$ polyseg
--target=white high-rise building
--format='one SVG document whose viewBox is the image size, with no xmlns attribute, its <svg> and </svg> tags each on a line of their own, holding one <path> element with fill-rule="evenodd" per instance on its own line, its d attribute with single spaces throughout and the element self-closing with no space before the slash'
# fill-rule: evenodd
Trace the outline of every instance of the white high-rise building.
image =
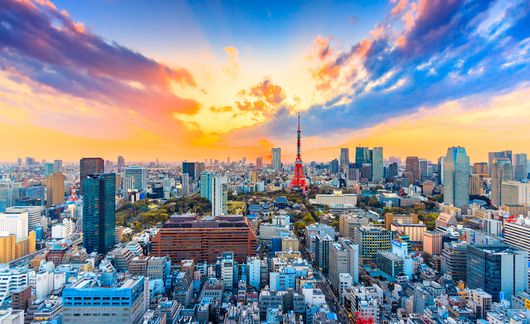
<svg viewBox="0 0 530 324">
<path fill-rule="evenodd" d="M 227 183 L 227 178 L 222 176 L 215 176 L 213 179 L 212 193 L 211 197 L 212 211 L 212 216 L 218 216 L 223 215 L 227 213 L 227 203 L 228 199 L 227 194 L 228 194 Z"/>
<path fill-rule="evenodd" d="M 6 267 L 1 269 L 0 270 L 0 302 L 3 303 L 4 299 L 9 296 L 11 292 L 27 287 L 29 284 L 28 270 L 11 269 Z"/>
<path fill-rule="evenodd" d="M 234 283 L 234 254 L 231 252 L 223 252 L 223 256 L 221 262 L 221 274 L 223 282 L 223 285 L 224 289 L 229 289 L 229 290 L 233 289 Z"/>
<path fill-rule="evenodd" d="M 281 163 L 281 148 L 272 148 L 272 169 L 276 170 L 280 170 L 282 168 Z"/>
<path fill-rule="evenodd" d="M 504 181 L 501 185 L 501 205 L 530 205 L 530 183 L 526 182 L 510 181 Z"/>
<path fill-rule="evenodd" d="M 35 227 L 41 223 L 41 217 L 43 216 L 44 212 L 44 207 L 42 206 L 13 206 L 15 207 L 10 207 L 6 208 L 6 213 L 12 214 L 28 212 L 28 230 L 30 231 L 34 229 Z"/>
<path fill-rule="evenodd" d="M 22 213 L 15 213 L 11 214 L 7 213 L 0 213 L 0 232 L 8 232 L 9 234 L 16 235 L 16 239 L 21 239 L 28 236 L 28 215 L 27 211 Z"/>
<path fill-rule="evenodd" d="M 249 281 L 248 284 L 258 290 L 260 289 L 261 283 L 261 260 L 257 257 L 250 257 L 247 261 Z"/>
<path fill-rule="evenodd" d="M 125 168 L 125 176 L 128 177 L 133 177 L 134 179 L 134 189 L 141 191 L 147 189 L 147 169 L 143 167 L 139 166 L 132 166 Z"/>
<path fill-rule="evenodd" d="M 130 176 L 125 176 L 123 177 L 122 178 L 122 188 L 123 194 L 125 194 L 129 192 L 134 190 L 134 178 Z"/>
</svg>

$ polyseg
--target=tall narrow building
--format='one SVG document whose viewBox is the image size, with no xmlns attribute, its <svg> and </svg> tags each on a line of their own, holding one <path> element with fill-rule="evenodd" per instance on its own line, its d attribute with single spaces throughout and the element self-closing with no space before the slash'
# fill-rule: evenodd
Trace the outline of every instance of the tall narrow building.
<svg viewBox="0 0 530 324">
<path fill-rule="evenodd" d="M 62 173 L 54 173 L 46 178 L 46 191 L 47 193 L 46 206 L 49 207 L 61 204 L 64 202 L 65 191 L 64 187 L 65 177 Z"/>
<path fill-rule="evenodd" d="M 148 178 L 147 175 L 147 169 L 143 167 L 139 166 L 131 166 L 126 168 L 125 169 L 125 175 L 126 177 L 130 177 L 134 179 L 134 189 L 140 191 L 147 189 L 147 182 Z"/>
<path fill-rule="evenodd" d="M 349 166 L 349 149 L 347 148 L 341 148 L 340 151 L 340 157 L 339 166 L 342 173 L 346 172 Z"/>
<path fill-rule="evenodd" d="M 116 176 L 112 173 L 107 174 L 100 174 L 88 175 L 83 181 L 83 244 L 88 253 L 96 252 L 101 253 L 105 253 L 112 249 L 115 243 L 115 196 Z"/>
<path fill-rule="evenodd" d="M 527 159 L 527 154 L 523 153 L 519 154 L 515 154 L 514 164 L 515 162 L 514 169 L 514 179 L 518 181 L 525 180 L 528 178 Z"/>
<path fill-rule="evenodd" d="M 212 216 L 219 216 L 227 214 L 227 202 L 228 198 L 227 196 L 228 192 L 227 183 L 227 178 L 220 176 L 213 177 L 211 192 L 211 197 L 210 199 L 212 207 Z"/>
<path fill-rule="evenodd" d="M 491 202 L 493 205 L 498 207 L 502 205 L 502 182 L 507 181 L 513 180 L 513 170 L 511 160 L 507 158 L 495 158 L 492 164 L 491 169 Z"/>
<path fill-rule="evenodd" d="M 271 163 L 272 169 L 276 170 L 280 170 L 282 168 L 281 161 L 281 148 L 277 147 L 278 148 L 272 148 L 272 158 Z"/>
<path fill-rule="evenodd" d="M 368 147 L 356 147 L 355 154 L 355 164 L 356 168 L 361 168 L 363 164 L 368 163 L 370 163 L 370 158 L 369 151 Z"/>
<path fill-rule="evenodd" d="M 383 147 L 374 147 L 372 150 L 372 180 L 377 182 L 382 180 L 384 177 L 383 153 Z"/>
<path fill-rule="evenodd" d="M 420 179 L 420 173 L 419 158 L 416 156 L 410 156 L 406 158 L 405 175 L 408 179 L 409 180 L 409 184 L 415 184 L 417 180 L 418 182 Z"/>
<path fill-rule="evenodd" d="M 211 200 L 211 193 L 212 193 L 214 173 L 213 173 L 209 171 L 205 171 L 201 173 L 200 178 L 200 196 L 209 200 Z"/>
<path fill-rule="evenodd" d="M 461 147 L 450 147 L 447 152 L 444 162 L 444 204 L 451 204 L 457 207 L 462 207 L 468 203 L 469 199 L 469 188 L 470 164 L 469 157 L 467 156 L 465 148 Z"/>
<path fill-rule="evenodd" d="M 82 158 L 80 161 L 80 192 L 82 195 L 83 191 L 83 181 L 87 176 L 91 174 L 95 174 L 104 173 L 104 160 L 101 158 Z"/>
</svg>

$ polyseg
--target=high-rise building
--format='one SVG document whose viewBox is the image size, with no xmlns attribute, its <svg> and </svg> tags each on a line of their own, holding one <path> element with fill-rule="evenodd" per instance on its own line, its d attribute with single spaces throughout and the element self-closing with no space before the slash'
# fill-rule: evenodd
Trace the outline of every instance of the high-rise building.
<svg viewBox="0 0 530 324">
<path fill-rule="evenodd" d="M 398 176 L 398 169 L 399 171 L 398 163 L 396 162 L 391 162 L 385 170 L 386 171 L 385 178 L 386 179 L 391 179 Z"/>
<path fill-rule="evenodd" d="M 185 197 L 186 196 L 189 194 L 190 190 L 190 178 L 188 174 L 186 173 L 182 173 L 181 177 L 182 193 Z"/>
<path fill-rule="evenodd" d="M 374 261 L 376 254 L 380 251 L 387 251 L 391 250 L 392 232 L 382 228 L 369 226 L 362 226 L 355 229 L 354 242 L 356 244 L 359 246 L 359 255 L 360 259 L 364 262 L 370 261 Z"/>
<path fill-rule="evenodd" d="M 54 165 L 54 171 L 52 172 L 57 173 L 62 172 L 62 160 L 58 159 L 56 159 L 56 161 L 55 159 L 53 163 Z"/>
<path fill-rule="evenodd" d="M 406 158 L 405 175 L 408 179 L 409 180 L 409 184 L 415 184 L 417 180 L 418 182 L 420 178 L 419 158 L 415 156 L 410 156 Z"/>
<path fill-rule="evenodd" d="M 221 255 L 221 278 L 223 281 L 223 288 L 229 290 L 233 289 L 235 281 L 234 274 L 235 262 L 234 257 L 234 253 L 225 251 Z"/>
<path fill-rule="evenodd" d="M 24 238 L 28 236 L 28 212 L 23 212 L 21 213 L 0 213 L 0 232 L 5 232 L 8 234 L 16 236 L 16 239 L 20 239 Z"/>
<path fill-rule="evenodd" d="M 112 249 L 115 243 L 115 187 L 116 185 L 115 174 L 111 173 L 109 174 L 88 175 L 83 181 L 84 192 L 83 193 L 83 244 L 87 251 L 87 253 L 91 253 L 95 251 L 99 253 L 105 253 Z"/>
<path fill-rule="evenodd" d="M 152 241 L 152 254 L 158 256 L 169 256 L 172 262 L 178 262 L 188 259 L 192 259 L 198 262 L 203 262 L 214 263 L 221 252 L 228 251 L 234 252 L 234 257 L 237 262 L 242 263 L 246 261 L 248 256 L 252 256 L 256 255 L 256 237 L 254 232 L 250 227 L 247 220 L 243 216 L 235 215 L 227 215 L 211 218 L 202 218 L 192 215 L 180 215 L 178 216 L 172 216 L 168 222 L 158 231 Z"/>
<path fill-rule="evenodd" d="M 46 164 L 45 162 L 43 166 L 44 170 L 44 177 L 47 177 L 54 173 L 54 165 L 53 163 L 47 162 Z"/>
<path fill-rule="evenodd" d="M 330 170 L 331 174 L 335 174 L 339 173 L 339 169 L 340 165 L 339 161 L 336 159 L 335 159 L 330 162 Z"/>
<path fill-rule="evenodd" d="M 488 164 L 487 162 L 478 162 L 473 164 L 472 173 L 486 176 L 489 175 L 489 171 Z"/>
<path fill-rule="evenodd" d="M 263 167 L 263 158 L 260 156 L 256 158 L 256 168 L 257 170 L 261 170 Z"/>
<path fill-rule="evenodd" d="M 466 153 L 465 148 L 461 147 L 450 147 L 447 151 L 444 163 L 444 203 L 447 204 L 453 205 L 460 208 L 467 204 L 469 200 L 469 158 Z"/>
<path fill-rule="evenodd" d="M 330 245 L 335 241 L 331 236 L 327 235 L 317 235 L 315 238 L 315 261 L 321 271 L 327 273 L 329 269 L 329 249 Z"/>
<path fill-rule="evenodd" d="M 513 170 L 511 162 L 508 158 L 495 158 L 491 167 L 491 203 L 495 206 L 500 207 L 502 204 L 502 182 L 513 180 Z"/>
<path fill-rule="evenodd" d="M 366 163 L 370 163 L 370 155 L 368 147 L 356 147 L 355 154 L 355 164 L 357 168 L 361 168 L 362 165 Z"/>
<path fill-rule="evenodd" d="M 527 154 L 523 153 L 519 154 L 515 154 L 514 177 L 517 181 L 524 180 L 528 178 L 527 159 Z"/>
<path fill-rule="evenodd" d="M 505 151 L 493 152 L 489 152 L 488 155 L 488 161 L 489 171 L 490 175 L 491 173 L 495 159 L 502 158 L 508 159 L 511 163 L 512 159 L 512 152 L 511 150 L 507 150 Z"/>
<path fill-rule="evenodd" d="M 31 231 L 35 229 L 35 227 L 41 223 L 41 218 L 44 213 L 44 207 L 40 206 L 15 206 L 6 208 L 6 213 L 12 214 L 23 213 L 28 213 L 28 230 Z"/>
<path fill-rule="evenodd" d="M 345 170 L 347 170 L 349 166 L 349 149 L 347 148 L 341 148 L 340 151 L 340 158 L 339 167 L 341 171 L 341 172 L 345 172 Z"/>
<path fill-rule="evenodd" d="M 211 197 L 210 199 L 212 207 L 212 216 L 218 216 L 223 215 L 227 213 L 228 191 L 227 182 L 227 178 L 220 176 L 213 177 L 212 186 Z"/>
<path fill-rule="evenodd" d="M 481 174 L 471 174 L 470 179 L 470 195 L 483 195 L 485 190 L 483 189 L 485 188 L 484 183 L 484 176 Z"/>
<path fill-rule="evenodd" d="M 147 189 L 147 169 L 143 167 L 139 166 L 130 166 L 126 168 L 125 169 L 125 175 L 126 177 L 130 177 L 134 179 L 134 189 L 140 191 Z"/>
<path fill-rule="evenodd" d="M 135 179 L 132 177 L 128 176 L 124 176 L 122 179 L 122 190 L 124 195 L 128 193 L 129 192 L 134 191 L 134 183 Z"/>
<path fill-rule="evenodd" d="M 65 288 L 62 292 L 62 308 L 63 316 L 62 320 L 64 324 L 103 323 L 142 323 L 144 314 L 147 310 L 149 305 L 149 286 L 148 281 L 143 276 L 138 278 L 126 279 L 115 286 L 109 287 L 102 287 L 93 279 L 81 279 L 72 285 Z"/>
<path fill-rule="evenodd" d="M 195 179 L 196 163 L 194 162 L 183 162 L 182 165 L 182 173 L 187 173 L 190 178 L 191 179 Z"/>
<path fill-rule="evenodd" d="M 117 159 L 117 168 L 120 170 L 125 167 L 125 160 L 123 156 L 118 156 Z"/>
<path fill-rule="evenodd" d="M 530 183 L 526 182 L 512 181 L 504 181 L 501 185 L 501 205 L 523 205 L 530 206 Z"/>
<path fill-rule="evenodd" d="M 101 158 L 82 158 L 80 161 L 80 192 L 82 195 L 83 191 L 83 181 L 88 175 L 93 174 L 97 174 L 104 173 L 104 160 Z"/>
<path fill-rule="evenodd" d="M 49 207 L 57 205 L 64 203 L 65 190 L 64 188 L 65 176 L 60 173 L 54 173 L 46 178 L 47 197 L 46 202 L 46 206 Z"/>
<path fill-rule="evenodd" d="M 201 173 L 200 180 L 200 196 L 207 199 L 211 201 L 211 197 L 213 189 L 213 183 L 214 173 L 209 171 L 205 171 Z"/>
<path fill-rule="evenodd" d="M 423 251 L 431 255 L 440 255 L 442 251 L 442 242 L 444 234 L 443 232 L 439 231 L 427 231 L 424 233 L 423 246 Z"/>
<path fill-rule="evenodd" d="M 511 246 L 519 248 L 530 252 L 530 218 L 521 218 L 515 222 L 505 222 L 504 227 L 504 235 L 505 243 Z"/>
<path fill-rule="evenodd" d="M 272 158 L 271 163 L 272 169 L 276 170 L 280 170 L 282 168 L 281 157 L 281 148 L 277 147 L 278 148 L 272 148 Z"/>
<path fill-rule="evenodd" d="M 493 300 L 497 302 L 503 297 L 510 301 L 512 296 L 524 291 L 528 288 L 528 252 L 502 244 L 494 245 L 469 245 L 467 248 L 467 286 L 472 289 L 479 288 L 490 294 Z"/>
<path fill-rule="evenodd" d="M 372 150 L 372 180 L 377 182 L 382 180 L 384 176 L 383 152 L 383 147 L 374 147 Z"/>
<path fill-rule="evenodd" d="M 445 244 L 442 252 L 441 273 L 447 275 L 456 282 L 461 280 L 466 282 L 467 266 L 467 243 L 450 242 Z"/>
</svg>

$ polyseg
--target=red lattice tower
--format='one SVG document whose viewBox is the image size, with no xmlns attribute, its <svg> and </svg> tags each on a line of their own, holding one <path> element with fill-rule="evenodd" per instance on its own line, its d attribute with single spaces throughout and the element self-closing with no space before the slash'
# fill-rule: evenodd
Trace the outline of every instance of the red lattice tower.
<svg viewBox="0 0 530 324">
<path fill-rule="evenodd" d="M 291 182 L 288 188 L 290 190 L 301 190 L 305 192 L 308 186 L 305 177 L 303 169 L 303 163 L 301 157 L 301 136 L 300 119 L 300 115 L 298 115 L 297 143 L 297 156 L 296 156 L 294 172 Z"/>
</svg>

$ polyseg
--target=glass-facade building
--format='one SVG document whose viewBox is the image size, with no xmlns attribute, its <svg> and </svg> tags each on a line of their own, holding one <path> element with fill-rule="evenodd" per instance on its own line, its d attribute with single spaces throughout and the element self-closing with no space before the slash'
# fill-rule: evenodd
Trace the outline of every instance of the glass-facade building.
<svg viewBox="0 0 530 324">
<path fill-rule="evenodd" d="M 83 244 L 88 253 L 94 252 L 105 253 L 112 249 L 115 243 L 115 206 L 116 176 L 112 173 L 104 174 L 89 175 L 82 181 L 84 190 L 83 195 Z"/>
<path fill-rule="evenodd" d="M 467 204 L 469 200 L 469 187 L 470 165 L 469 157 L 467 156 L 465 148 L 461 147 L 450 147 L 447 152 L 444 162 L 443 173 L 444 171 L 444 203 L 453 205 L 460 208 Z"/>
</svg>

